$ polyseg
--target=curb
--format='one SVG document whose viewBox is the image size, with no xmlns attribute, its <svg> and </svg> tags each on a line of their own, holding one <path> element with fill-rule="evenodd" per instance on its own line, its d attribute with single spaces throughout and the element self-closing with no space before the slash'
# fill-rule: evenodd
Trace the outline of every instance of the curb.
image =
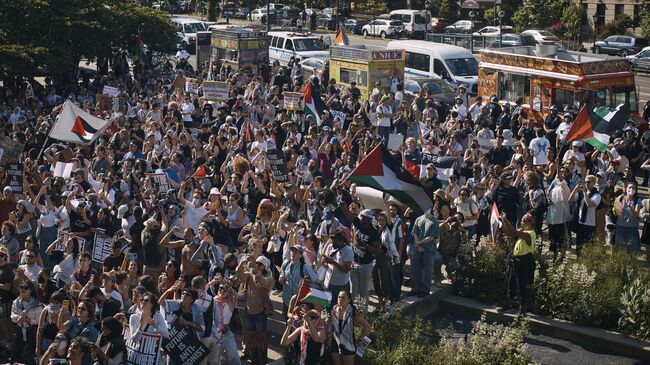
<svg viewBox="0 0 650 365">
<path fill-rule="evenodd" d="M 420 316 L 420 318 L 424 318 L 437 311 L 439 307 L 440 301 L 452 295 L 453 287 L 449 284 L 444 284 L 439 288 L 435 288 L 434 291 L 424 298 L 408 297 L 399 302 L 398 308 L 401 309 L 404 314 Z"/>
<path fill-rule="evenodd" d="M 570 322 L 554 319 L 539 315 L 528 315 L 530 332 L 541 334 L 560 339 L 569 341 L 585 347 L 606 350 L 612 353 L 635 358 L 650 362 L 650 342 L 641 341 L 620 333 L 597 328 L 579 326 Z M 498 313 L 495 307 L 483 304 L 474 300 L 452 295 L 439 299 L 440 308 L 447 311 L 456 311 L 477 318 L 485 314 L 487 321 L 509 324 L 516 320 L 517 315 L 508 313 Z"/>
</svg>

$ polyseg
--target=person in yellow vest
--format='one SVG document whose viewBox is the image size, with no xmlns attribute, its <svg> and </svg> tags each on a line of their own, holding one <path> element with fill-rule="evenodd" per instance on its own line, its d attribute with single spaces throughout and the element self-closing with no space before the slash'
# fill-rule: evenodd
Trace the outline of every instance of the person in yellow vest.
<svg viewBox="0 0 650 365">
<path fill-rule="evenodd" d="M 535 265 L 533 254 L 535 248 L 536 236 L 533 225 L 534 219 L 532 213 L 526 213 L 522 218 L 521 223 L 521 227 L 518 231 L 507 219 L 503 219 L 503 229 L 506 235 L 516 238 L 516 241 L 511 258 L 511 263 L 508 278 L 507 300 L 504 309 L 511 309 L 515 294 L 519 294 L 520 312 L 522 315 L 526 313 L 529 301 L 528 294 L 528 285 L 532 284 L 534 279 Z"/>
</svg>

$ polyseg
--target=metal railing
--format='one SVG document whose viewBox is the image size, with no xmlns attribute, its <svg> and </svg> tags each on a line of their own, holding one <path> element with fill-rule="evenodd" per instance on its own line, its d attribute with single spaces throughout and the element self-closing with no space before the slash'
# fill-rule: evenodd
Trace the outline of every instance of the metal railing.
<svg viewBox="0 0 650 365">
<path fill-rule="evenodd" d="M 488 47 L 499 40 L 499 37 L 489 36 L 480 36 L 468 34 L 456 33 L 427 33 L 425 39 L 430 42 L 453 45 L 465 48 L 474 52 Z"/>
</svg>

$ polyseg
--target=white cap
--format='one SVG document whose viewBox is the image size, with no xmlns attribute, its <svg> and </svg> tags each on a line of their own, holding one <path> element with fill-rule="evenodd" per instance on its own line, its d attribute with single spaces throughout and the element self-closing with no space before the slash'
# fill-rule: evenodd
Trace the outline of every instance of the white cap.
<svg viewBox="0 0 650 365">
<path fill-rule="evenodd" d="M 271 263 L 269 259 L 264 256 L 260 255 L 256 260 L 257 263 L 260 263 L 264 265 L 268 272 L 269 270 L 270 272 L 270 267 Z"/>
<path fill-rule="evenodd" d="M 581 141 L 573 141 L 572 146 L 578 147 L 582 147 L 583 146 L 583 142 Z"/>
<path fill-rule="evenodd" d="M 121 220 L 128 211 L 128 206 L 126 205 L 122 205 L 118 207 L 117 218 Z"/>
<path fill-rule="evenodd" d="M 221 195 L 219 189 L 215 187 L 211 188 L 209 195 Z"/>
</svg>

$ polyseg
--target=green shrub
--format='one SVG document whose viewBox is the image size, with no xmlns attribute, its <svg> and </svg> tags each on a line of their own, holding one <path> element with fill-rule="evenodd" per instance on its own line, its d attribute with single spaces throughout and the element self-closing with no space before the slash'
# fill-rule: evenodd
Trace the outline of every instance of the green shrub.
<svg viewBox="0 0 650 365">
<path fill-rule="evenodd" d="M 614 35 L 622 35 L 627 33 L 628 29 L 633 26 L 633 21 L 631 17 L 626 14 L 621 14 L 616 17 L 616 19 L 608 23 L 601 27 L 598 31 L 598 35 L 601 40 L 609 36 Z"/>
<path fill-rule="evenodd" d="M 457 277 L 456 288 L 459 295 L 475 299 L 486 304 L 502 304 L 505 298 L 507 283 L 508 256 L 511 251 L 512 243 L 506 240 L 498 240 L 496 245 L 484 236 L 475 249 L 472 245 L 462 245 L 459 254 L 459 269 L 457 272 Z"/>
<path fill-rule="evenodd" d="M 484 317 L 474 326 L 471 333 L 467 335 L 465 339 L 454 340 L 444 336 L 444 329 L 439 343 L 434 345 L 431 334 L 431 324 L 427 321 L 417 317 L 404 316 L 398 311 L 388 315 L 381 315 L 371 319 L 372 329 L 369 337 L 373 340 L 364 358 L 360 359 L 356 363 L 364 365 L 418 365 L 431 364 L 462 365 L 499 365 L 504 364 L 517 365 L 530 363 L 530 358 L 524 353 L 525 347 L 523 340 L 528 330 L 527 321 L 507 326 L 486 323 Z"/>
<path fill-rule="evenodd" d="M 620 298 L 621 304 L 621 316 L 618 323 L 620 331 L 643 340 L 650 340 L 650 285 L 644 280 L 637 278 L 625 286 Z"/>
</svg>

